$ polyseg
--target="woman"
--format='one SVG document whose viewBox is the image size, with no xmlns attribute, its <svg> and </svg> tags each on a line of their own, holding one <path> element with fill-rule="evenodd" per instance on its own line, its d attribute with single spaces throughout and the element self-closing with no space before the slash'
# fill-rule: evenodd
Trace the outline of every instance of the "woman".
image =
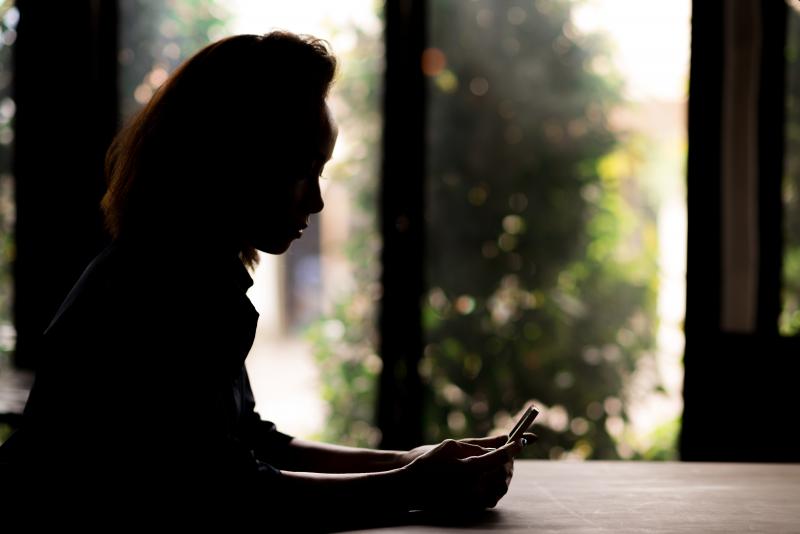
<svg viewBox="0 0 800 534">
<path fill-rule="evenodd" d="M 25 411 L 24 425 L 3 447 L 5 462 L 25 481 L 50 498 L 82 496 L 145 507 L 179 499 L 253 504 L 256 509 L 314 522 L 320 515 L 296 512 L 311 509 L 342 517 L 364 509 L 380 514 L 418 509 L 493 507 L 507 490 L 521 441 L 505 444 L 506 436 L 443 442 L 406 451 L 381 451 L 315 443 L 282 433 L 256 413 L 244 360 L 252 344 L 258 315 L 244 292 L 253 283 L 248 271 L 257 261 L 257 251 L 282 254 L 323 207 L 318 179 L 336 143 L 337 128 L 325 101 L 337 64 L 323 41 L 282 31 L 261 36 L 239 35 L 208 45 L 182 65 L 115 139 L 106 157 L 108 188 L 101 204 L 112 243 L 90 263 L 43 335 L 41 365 Z"/>
</svg>

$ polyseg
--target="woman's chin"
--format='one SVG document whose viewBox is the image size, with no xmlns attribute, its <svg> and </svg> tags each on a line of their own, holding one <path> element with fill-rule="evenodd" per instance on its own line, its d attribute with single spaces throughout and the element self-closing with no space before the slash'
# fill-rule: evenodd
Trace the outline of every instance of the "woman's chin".
<svg viewBox="0 0 800 534">
<path fill-rule="evenodd" d="M 279 255 L 284 253 L 288 250 L 292 243 L 294 239 L 290 239 L 285 241 L 276 241 L 265 243 L 258 243 L 254 244 L 254 248 L 262 252 L 275 255 Z"/>
</svg>

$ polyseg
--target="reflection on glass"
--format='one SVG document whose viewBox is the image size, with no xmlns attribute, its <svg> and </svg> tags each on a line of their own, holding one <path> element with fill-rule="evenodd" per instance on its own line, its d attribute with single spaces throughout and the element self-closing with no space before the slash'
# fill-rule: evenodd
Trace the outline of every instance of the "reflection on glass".
<svg viewBox="0 0 800 534">
<path fill-rule="evenodd" d="M 310 34 L 329 40 L 341 66 L 328 102 L 340 129 L 334 156 L 326 167 L 321 184 L 326 207 L 321 214 L 312 216 L 311 225 L 283 256 L 263 255 L 253 277 L 255 282 L 248 294 L 260 314 L 258 330 L 247 364 L 259 412 L 285 432 L 298 436 L 357 445 L 376 445 L 380 437 L 373 426 L 375 385 L 381 362 L 375 353 L 373 318 L 377 289 L 378 240 L 374 215 L 377 159 L 381 128 L 379 109 L 379 76 L 383 55 L 378 5 L 370 0 L 273 2 L 258 0 L 163 2 L 141 0 L 121 3 L 123 20 L 120 59 L 123 86 L 122 107 L 126 117 L 143 104 L 181 61 L 208 42 L 236 33 L 264 33 L 275 28 Z"/>
<path fill-rule="evenodd" d="M 430 43 L 421 60 L 429 93 L 427 218 L 429 291 L 424 313 L 427 343 L 419 371 L 429 386 L 425 426 L 428 440 L 507 431 L 520 409 L 531 400 L 542 410 L 536 424 L 541 441 L 525 454 L 553 458 L 672 458 L 680 408 L 682 333 L 685 261 L 685 205 L 683 187 L 685 88 L 688 69 L 689 2 L 534 1 L 434 0 L 430 6 Z"/>
</svg>

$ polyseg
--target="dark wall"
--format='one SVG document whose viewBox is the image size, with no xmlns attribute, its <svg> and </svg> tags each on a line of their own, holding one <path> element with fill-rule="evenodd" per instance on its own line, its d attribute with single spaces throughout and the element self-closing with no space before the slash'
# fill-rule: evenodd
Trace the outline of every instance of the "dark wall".
<svg viewBox="0 0 800 534">
<path fill-rule="evenodd" d="M 65 2 L 38 2 L 34 0 L 17 0 L 20 16 L 17 39 L 14 46 L 15 149 L 13 169 L 16 182 L 16 257 L 14 263 L 14 314 L 17 331 L 16 366 L 35 370 L 36 364 L 35 344 L 69 290 L 88 262 L 106 244 L 100 216 L 99 202 L 104 190 L 102 167 L 104 154 L 117 126 L 117 82 L 116 1 L 80 0 Z"/>
</svg>

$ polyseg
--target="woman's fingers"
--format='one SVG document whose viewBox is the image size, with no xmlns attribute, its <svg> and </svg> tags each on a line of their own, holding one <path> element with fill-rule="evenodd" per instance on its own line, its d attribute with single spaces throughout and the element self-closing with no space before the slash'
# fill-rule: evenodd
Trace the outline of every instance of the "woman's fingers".
<svg viewBox="0 0 800 534">
<path fill-rule="evenodd" d="M 492 508 L 507 493 L 513 472 L 513 460 L 522 448 L 521 438 L 513 442 L 505 443 L 495 449 L 489 449 L 470 442 L 449 439 L 444 441 L 409 464 L 411 472 L 415 474 L 418 502 L 414 505 L 423 508 L 440 508 L 456 504 L 465 508 L 484 507 Z"/>
<path fill-rule="evenodd" d="M 523 434 L 523 438 L 525 438 L 528 444 L 530 444 L 538 440 L 538 436 L 534 433 L 530 432 L 526 432 Z"/>
<path fill-rule="evenodd" d="M 505 464 L 505 481 L 507 486 L 509 485 L 512 479 L 514 471 L 514 463 L 512 462 L 508 462 L 510 463 Z"/>
<path fill-rule="evenodd" d="M 507 479 L 502 471 L 492 471 L 484 474 L 480 478 L 480 491 L 482 495 L 482 505 L 488 508 L 493 508 L 507 492 L 509 487 L 510 479 Z"/>
<path fill-rule="evenodd" d="M 481 446 L 485 448 L 497 448 L 505 445 L 508 439 L 508 435 L 505 434 L 480 438 L 465 438 L 458 440 L 459 442 L 472 444 Z M 538 440 L 538 436 L 532 432 L 526 432 L 521 436 L 525 438 L 528 444 L 532 443 Z"/>
<path fill-rule="evenodd" d="M 511 462 L 516 455 L 521 451 L 522 447 L 521 440 L 516 440 L 479 456 L 475 456 L 464 459 L 463 461 L 471 466 L 471 468 L 481 471 L 487 471 L 496 468 L 501 467 L 508 462 Z"/>
<path fill-rule="evenodd" d="M 441 445 L 444 454 L 449 457 L 461 459 L 482 455 L 486 453 L 487 449 L 482 446 L 457 440 L 448 439 L 443 441 Z"/>
<path fill-rule="evenodd" d="M 481 446 L 487 448 L 495 448 L 500 447 L 506 443 L 508 439 L 507 433 L 502 435 L 492 436 L 488 437 L 476 438 L 466 438 L 459 440 L 460 442 L 473 444 Z"/>
</svg>

